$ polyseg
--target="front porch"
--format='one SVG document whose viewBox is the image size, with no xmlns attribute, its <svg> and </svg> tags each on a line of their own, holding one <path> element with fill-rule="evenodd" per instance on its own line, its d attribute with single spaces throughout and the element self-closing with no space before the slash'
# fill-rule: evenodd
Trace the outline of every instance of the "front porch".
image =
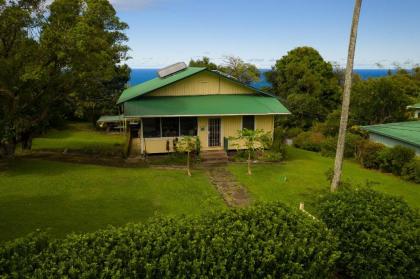
<svg viewBox="0 0 420 279">
<path fill-rule="evenodd" d="M 238 131 L 244 128 L 253 129 L 262 129 L 266 131 L 273 132 L 274 122 L 274 115 L 245 115 L 243 116 L 211 116 L 189 117 L 165 117 L 143 118 L 131 118 L 126 121 L 127 125 L 128 131 L 132 140 L 132 145 L 141 145 L 132 147 L 139 150 L 141 154 L 148 154 L 169 153 L 175 151 L 176 142 L 183 136 L 197 136 L 200 141 L 200 150 L 206 151 L 217 150 L 235 150 L 239 147 L 228 139 L 231 137 L 236 136 Z"/>
</svg>

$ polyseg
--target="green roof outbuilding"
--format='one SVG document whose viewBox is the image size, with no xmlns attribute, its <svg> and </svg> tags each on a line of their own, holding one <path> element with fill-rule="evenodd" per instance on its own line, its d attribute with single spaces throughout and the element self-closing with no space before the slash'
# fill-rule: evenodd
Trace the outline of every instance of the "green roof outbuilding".
<svg viewBox="0 0 420 279">
<path fill-rule="evenodd" d="M 384 144 L 392 146 L 398 144 L 407 146 L 412 147 L 416 150 L 417 154 L 420 154 L 420 121 L 408 121 L 408 122 L 390 123 L 377 125 L 365 126 L 361 127 L 370 133 L 371 139 Z"/>
</svg>

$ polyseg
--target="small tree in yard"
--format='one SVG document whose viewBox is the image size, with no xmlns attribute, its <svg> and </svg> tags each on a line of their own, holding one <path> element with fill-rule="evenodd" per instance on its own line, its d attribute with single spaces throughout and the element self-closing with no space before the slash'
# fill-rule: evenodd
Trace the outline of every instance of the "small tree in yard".
<svg viewBox="0 0 420 279">
<path fill-rule="evenodd" d="M 259 150 L 263 151 L 265 149 L 269 146 L 271 141 L 271 137 L 269 133 L 261 129 L 254 130 L 244 129 L 238 131 L 238 135 L 229 139 L 236 141 L 232 144 L 238 148 L 243 145 L 246 149 L 248 154 L 247 164 L 248 162 L 248 175 L 252 175 L 251 166 L 252 161 L 251 159 L 253 154 Z"/>
<path fill-rule="evenodd" d="M 190 153 L 196 150 L 197 148 L 197 138 L 192 136 L 187 136 L 180 138 L 180 139 L 176 144 L 177 151 L 182 152 L 186 152 L 187 154 L 187 172 L 188 176 L 191 176 L 190 165 Z"/>
</svg>

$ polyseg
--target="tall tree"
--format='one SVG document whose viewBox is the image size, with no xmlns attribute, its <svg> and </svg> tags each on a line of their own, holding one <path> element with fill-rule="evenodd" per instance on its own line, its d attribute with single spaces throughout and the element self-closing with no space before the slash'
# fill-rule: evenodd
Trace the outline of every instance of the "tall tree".
<svg viewBox="0 0 420 279">
<path fill-rule="evenodd" d="M 289 120 L 289 125 L 298 126 L 303 128 L 307 128 L 311 127 L 314 121 L 323 121 L 329 113 L 338 107 L 340 100 L 340 89 L 339 82 L 334 72 L 332 64 L 325 61 L 319 53 L 314 49 L 310 47 L 298 47 L 288 52 L 288 54 L 279 59 L 269 72 L 266 73 L 267 80 L 272 84 L 273 92 L 285 101 L 292 114 Z"/>
<path fill-rule="evenodd" d="M 351 91 L 351 104 L 349 120 L 352 124 L 359 125 L 369 125 L 403 121 L 407 120 L 409 116 L 406 107 L 411 104 L 415 103 L 417 96 L 420 96 L 420 87 L 415 80 L 413 76 L 407 73 L 401 73 L 393 75 L 377 78 L 373 78 L 355 82 Z"/>
<path fill-rule="evenodd" d="M 344 90 L 343 94 L 342 107 L 339 132 L 337 146 L 335 162 L 334 169 L 334 174 L 331 185 L 331 191 L 336 191 L 340 182 L 342 170 L 343 159 L 345 144 L 345 139 L 349 114 L 350 98 L 352 82 L 352 76 L 354 61 L 356 43 L 359 19 L 362 2 L 362 0 L 355 0 L 351 30 L 349 44 L 347 62 L 345 76 Z"/>
<path fill-rule="evenodd" d="M 0 155 L 13 156 L 16 143 L 21 142 L 23 148 L 30 148 L 33 135 L 46 128 L 55 117 L 61 117 L 64 107 L 81 108 L 83 115 L 92 115 L 92 119 L 103 110 L 112 107 L 120 90 L 124 87 L 129 75 L 129 69 L 124 63 L 128 47 L 124 44 L 127 39 L 123 32 L 128 26 L 119 20 L 111 4 L 106 0 L 56 0 L 45 10 L 45 0 L 0 0 L 0 66 L 0 124 Z"/>
<path fill-rule="evenodd" d="M 249 84 L 253 82 L 258 82 L 260 79 L 260 72 L 256 66 L 250 63 L 244 62 L 241 58 L 233 56 L 226 56 L 225 58 L 224 65 L 220 66 L 219 69 L 222 72 L 226 73 L 226 74 L 235 78 L 244 83 Z"/>
<path fill-rule="evenodd" d="M 209 57 L 204 56 L 204 57 L 201 58 L 203 59 L 199 59 L 195 60 L 191 59 L 189 63 L 189 66 L 194 67 L 205 67 L 210 70 L 218 70 L 218 66 L 215 63 L 211 62 Z"/>
<path fill-rule="evenodd" d="M 0 156 L 13 157 L 17 142 L 24 138 L 28 138 L 33 130 L 43 125 L 48 115 L 46 108 L 52 104 L 48 89 L 49 85 L 46 81 L 48 77 L 48 71 L 43 67 L 46 63 L 45 59 L 45 53 L 39 43 L 38 37 L 42 22 L 44 12 L 42 8 L 44 3 L 42 0 L 16 0 L 14 1 L 0 1 L 0 116 Z"/>
</svg>

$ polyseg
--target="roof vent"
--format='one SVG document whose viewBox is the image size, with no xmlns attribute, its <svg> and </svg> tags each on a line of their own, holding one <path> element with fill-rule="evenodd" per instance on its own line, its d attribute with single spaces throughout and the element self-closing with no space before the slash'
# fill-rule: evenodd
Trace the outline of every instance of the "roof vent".
<svg viewBox="0 0 420 279">
<path fill-rule="evenodd" d="M 158 71 L 157 73 L 160 78 L 164 78 L 168 76 L 183 70 L 187 68 L 187 66 L 184 62 L 180 62 L 166 67 L 159 70 Z"/>
</svg>

